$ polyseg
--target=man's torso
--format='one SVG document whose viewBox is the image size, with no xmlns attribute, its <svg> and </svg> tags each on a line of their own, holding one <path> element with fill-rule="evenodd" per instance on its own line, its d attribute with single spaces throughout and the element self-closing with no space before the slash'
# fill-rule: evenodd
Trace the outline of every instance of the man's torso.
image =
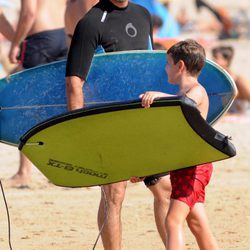
<svg viewBox="0 0 250 250">
<path fill-rule="evenodd" d="M 123 9 L 117 8 L 106 0 L 95 5 L 78 24 L 74 34 L 68 58 L 67 71 L 66 75 L 69 76 L 75 75 L 85 78 L 89 69 L 94 52 L 98 47 L 102 49 L 103 52 L 110 52 L 130 50 L 140 50 L 149 49 L 151 41 L 150 37 L 152 33 L 151 26 L 151 19 L 149 14 L 143 7 L 129 3 L 128 7 Z"/>
</svg>

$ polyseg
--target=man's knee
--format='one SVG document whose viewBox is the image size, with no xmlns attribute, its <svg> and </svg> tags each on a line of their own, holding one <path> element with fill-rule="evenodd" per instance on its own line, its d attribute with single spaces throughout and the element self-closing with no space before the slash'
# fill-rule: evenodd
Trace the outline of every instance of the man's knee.
<svg viewBox="0 0 250 250">
<path fill-rule="evenodd" d="M 114 184 L 112 184 L 103 189 L 104 193 L 102 196 L 102 198 L 105 198 L 110 207 L 111 206 L 121 207 L 122 204 L 125 196 L 126 186 L 126 184 L 124 183 L 120 183 L 116 185 Z"/>
</svg>

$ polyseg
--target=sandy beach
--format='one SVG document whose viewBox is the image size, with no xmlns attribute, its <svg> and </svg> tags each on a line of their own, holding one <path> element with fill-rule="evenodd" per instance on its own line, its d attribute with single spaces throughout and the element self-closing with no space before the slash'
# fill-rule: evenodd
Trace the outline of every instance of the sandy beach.
<svg viewBox="0 0 250 250">
<path fill-rule="evenodd" d="M 34 167 L 32 175 L 32 181 L 28 187 L 20 189 L 7 187 L 5 181 L 15 174 L 18 168 L 19 154 L 18 149 L 0 142 L 0 177 L 2 181 L 10 215 L 10 222 L 11 241 L 13 250 L 91 250 L 98 235 L 97 220 L 97 213 L 100 197 L 100 191 L 99 187 L 89 188 L 81 188 L 75 189 L 58 187 L 52 184 Z M 214 128 L 227 135 L 232 136 L 232 140 L 237 150 L 237 156 L 231 159 L 215 163 L 213 176 L 207 189 L 206 207 L 212 230 L 222 250 L 250 250 L 250 147 L 249 143 L 250 135 L 250 116 L 244 116 L 221 119 Z M 122 212 L 123 231 L 122 250 L 163 250 L 164 248 L 159 236 L 154 222 L 153 207 L 153 197 L 143 183 L 133 184 L 129 183 Z M 250 40 L 229 40 L 222 43 L 232 44 L 236 50 L 235 59 L 233 63 L 233 69 L 249 79 L 250 57 Z M 8 243 L 8 222 L 3 196 L 0 192 L 0 250 L 10 250 Z M 185 224 L 185 233 L 187 249 L 192 250 L 198 249 L 194 238 Z M 103 249 L 100 238 L 95 249 Z M 242 2 L 250 7 L 248 0 Z M 235 1 L 228 1 L 234 7 Z"/>
<path fill-rule="evenodd" d="M 9 209 L 11 221 L 11 241 L 14 250 L 38 250 L 42 249 L 61 250 L 77 249 L 82 250 L 92 249 L 93 245 L 98 234 L 96 223 L 96 217 L 100 195 L 100 188 L 86 188 L 74 189 L 57 187 L 47 181 L 38 170 L 34 168 L 32 181 L 29 188 L 19 189 L 4 187 Z M 231 136 L 239 154 L 234 158 L 220 162 L 214 164 L 214 172 L 210 184 L 207 189 L 207 199 L 206 206 L 212 229 L 222 250 L 248 250 L 250 245 L 250 196 L 249 192 L 250 188 L 250 174 L 249 161 L 250 149 L 249 145 L 250 131 L 250 121 L 245 118 L 234 121 L 222 121 L 216 124 L 215 128 L 227 135 Z M 154 223 L 153 210 L 153 197 L 141 182 L 137 184 L 129 184 L 127 191 L 122 213 L 123 227 L 123 249 L 164 249 L 159 237 Z M 0 170 L 2 179 L 7 179 L 17 170 L 18 162 L 18 152 L 16 148 L 2 144 L 0 144 L 0 153 L 1 161 Z M 1 194 L 0 203 L 0 249 L 8 250 L 8 228 L 6 211 Z M 187 249 L 198 249 L 193 237 L 185 226 Z M 95 249 L 103 249 L 100 241 Z"/>
</svg>

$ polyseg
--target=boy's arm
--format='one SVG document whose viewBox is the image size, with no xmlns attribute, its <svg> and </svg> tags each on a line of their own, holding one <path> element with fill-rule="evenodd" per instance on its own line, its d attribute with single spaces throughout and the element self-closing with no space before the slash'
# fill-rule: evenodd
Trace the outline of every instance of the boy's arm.
<svg viewBox="0 0 250 250">
<path fill-rule="evenodd" d="M 158 98 L 165 97 L 176 96 L 174 95 L 173 95 L 161 92 L 149 91 L 148 92 L 144 92 L 146 93 L 140 95 L 140 97 L 142 100 L 142 106 L 146 108 L 149 108 L 151 104 L 152 104 L 154 100 Z"/>
</svg>

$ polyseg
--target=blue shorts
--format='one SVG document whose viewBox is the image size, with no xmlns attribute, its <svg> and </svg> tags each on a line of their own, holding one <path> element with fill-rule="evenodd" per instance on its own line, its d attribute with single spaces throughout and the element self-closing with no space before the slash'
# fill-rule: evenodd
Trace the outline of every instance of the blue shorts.
<svg viewBox="0 0 250 250">
<path fill-rule="evenodd" d="M 49 30 L 37 33 L 31 35 L 27 37 L 21 46 L 20 60 L 22 65 L 25 69 L 34 67 L 43 64 L 49 63 L 55 61 L 60 60 L 66 57 L 68 49 L 66 42 L 66 37 L 64 29 Z"/>
</svg>

